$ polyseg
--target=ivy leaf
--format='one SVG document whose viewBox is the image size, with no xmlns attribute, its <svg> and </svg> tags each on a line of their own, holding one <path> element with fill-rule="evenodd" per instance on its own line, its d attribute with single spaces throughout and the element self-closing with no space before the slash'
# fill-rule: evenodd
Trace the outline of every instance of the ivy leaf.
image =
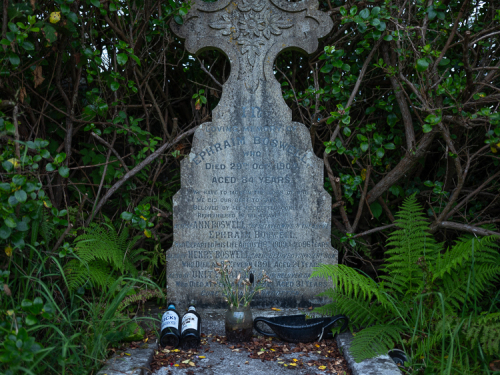
<svg viewBox="0 0 500 375">
<path fill-rule="evenodd" d="M 348 127 L 344 127 L 343 132 L 345 136 L 349 137 L 351 135 L 351 131 Z"/>
<path fill-rule="evenodd" d="M 395 145 L 392 143 L 388 143 L 384 145 L 384 148 L 388 150 L 393 150 L 395 149 Z"/>
<path fill-rule="evenodd" d="M 360 16 L 364 19 L 365 19 L 369 18 L 370 14 L 369 10 L 366 8 L 362 10 L 359 14 L 359 16 Z"/>
<path fill-rule="evenodd" d="M 417 60 L 417 62 L 416 67 L 417 71 L 422 72 L 426 70 L 427 70 L 428 66 L 429 66 L 429 62 L 424 58 Z"/>
<path fill-rule="evenodd" d="M 430 133 L 428 132 L 432 131 L 432 129 L 431 125 L 427 124 L 424 124 L 423 127 L 423 132 L 426 133 Z"/>
<path fill-rule="evenodd" d="M 18 225 L 17 224 L 13 217 L 8 216 L 10 217 L 5 218 L 4 223 L 8 228 L 14 228 Z"/>
<path fill-rule="evenodd" d="M 329 73 L 333 68 L 333 64 L 326 64 L 326 65 L 322 67 L 320 71 L 323 73 Z"/>
<path fill-rule="evenodd" d="M 433 6 L 430 6 L 427 10 L 428 18 L 429 20 L 433 20 L 437 15 L 437 13 L 434 9 Z"/>
<path fill-rule="evenodd" d="M 48 163 L 46 166 L 46 170 L 49 172 L 51 172 L 55 170 L 55 168 L 53 164 L 52 163 Z"/>
<path fill-rule="evenodd" d="M 27 195 L 25 191 L 23 190 L 17 190 L 14 194 L 14 195 L 18 202 L 23 203 L 27 200 Z"/>
<path fill-rule="evenodd" d="M 13 52 L 9 52 L 8 56 L 10 63 L 14 66 L 18 66 L 20 63 L 20 59 L 18 55 Z"/>
<path fill-rule="evenodd" d="M 384 139 L 379 133 L 375 133 L 373 137 L 374 141 L 379 145 L 381 145 Z"/>
<path fill-rule="evenodd" d="M 12 229 L 5 225 L 4 225 L 0 227 L 0 238 L 5 240 L 10 237 Z"/>
<path fill-rule="evenodd" d="M 376 153 L 377 157 L 381 159 L 385 154 L 385 152 L 383 148 L 378 148 L 376 151 Z"/>
<path fill-rule="evenodd" d="M 340 9 L 340 13 L 342 16 L 346 16 L 347 14 L 347 9 L 346 11 L 345 7 L 341 6 Z"/>
<path fill-rule="evenodd" d="M 398 119 L 397 115 L 393 113 L 390 113 L 387 117 L 387 124 L 392 127 L 397 123 Z"/>
<path fill-rule="evenodd" d="M 119 53 L 121 54 L 117 54 L 117 61 L 119 65 L 125 65 L 127 63 L 128 59 L 128 55 L 125 53 Z"/>
<path fill-rule="evenodd" d="M 445 57 L 439 62 L 439 64 L 437 65 L 441 66 L 445 66 L 449 64 L 450 63 L 450 59 L 449 59 Z"/>
<path fill-rule="evenodd" d="M 132 219 L 133 215 L 132 213 L 128 212 L 124 211 L 126 212 L 121 212 L 123 213 L 119 216 L 124 220 L 127 220 L 128 221 Z"/>
<path fill-rule="evenodd" d="M 365 24 L 357 24 L 357 27 L 360 32 L 361 33 L 365 33 L 367 30 L 367 28 Z"/>
<path fill-rule="evenodd" d="M 380 7 L 376 6 L 377 7 L 372 8 L 371 14 L 375 17 L 379 15 L 380 11 Z"/>
<path fill-rule="evenodd" d="M 375 18 L 371 20 L 370 23 L 372 26 L 376 26 L 380 25 L 380 20 L 377 18 Z"/>
<path fill-rule="evenodd" d="M 376 28 L 377 30 L 382 32 L 386 30 L 386 23 L 382 21 L 378 24 L 380 25 L 376 25 Z"/>
<path fill-rule="evenodd" d="M 374 218 L 378 219 L 381 216 L 382 212 L 382 207 L 379 202 L 374 202 L 370 205 L 370 209 L 374 217 Z"/>
<path fill-rule="evenodd" d="M 177 15 L 174 16 L 174 20 L 178 25 L 182 25 L 183 24 L 183 20 L 181 16 Z"/>
<path fill-rule="evenodd" d="M 370 145 L 366 142 L 364 142 L 360 144 L 360 149 L 364 152 L 366 152 L 368 150 L 369 146 Z"/>
<path fill-rule="evenodd" d="M 65 166 L 60 166 L 58 170 L 59 174 L 64 178 L 68 178 L 69 176 L 69 168 Z"/>
<path fill-rule="evenodd" d="M 94 5 L 94 6 L 99 8 L 100 6 L 100 1 L 98 0 L 90 0 L 91 4 Z"/>
<path fill-rule="evenodd" d="M 38 323 L 38 321 L 37 317 L 32 315 L 28 315 L 25 320 L 27 325 L 30 326 L 34 325 Z"/>
<path fill-rule="evenodd" d="M 110 87 L 112 91 L 116 91 L 118 90 L 120 85 L 119 84 L 118 82 L 112 82 L 110 86 Z"/>
<path fill-rule="evenodd" d="M 47 24 L 42 30 L 44 34 L 46 39 L 51 43 L 55 42 L 57 39 L 57 33 L 53 26 Z"/>
<path fill-rule="evenodd" d="M 24 41 L 22 45 L 22 46 L 25 50 L 30 51 L 34 50 L 35 48 L 33 44 L 34 43 L 32 43 L 28 41 Z"/>
</svg>

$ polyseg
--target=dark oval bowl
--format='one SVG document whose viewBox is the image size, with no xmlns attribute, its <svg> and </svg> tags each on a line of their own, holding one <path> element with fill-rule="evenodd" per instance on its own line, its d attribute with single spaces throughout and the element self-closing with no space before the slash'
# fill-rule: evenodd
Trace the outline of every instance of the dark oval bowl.
<svg viewBox="0 0 500 375">
<path fill-rule="evenodd" d="M 319 341 L 323 338 L 329 338 L 333 337 L 330 329 L 338 320 L 344 320 L 341 331 L 346 330 L 348 323 L 348 318 L 343 315 L 339 315 L 332 317 L 306 319 L 305 315 L 294 315 L 292 316 L 281 316 L 268 318 L 258 317 L 254 321 L 254 329 L 259 333 L 266 336 L 277 337 L 285 341 L 292 342 L 302 342 Z M 259 328 L 257 324 L 260 322 L 265 323 L 271 328 L 274 333 L 266 332 Z"/>
</svg>

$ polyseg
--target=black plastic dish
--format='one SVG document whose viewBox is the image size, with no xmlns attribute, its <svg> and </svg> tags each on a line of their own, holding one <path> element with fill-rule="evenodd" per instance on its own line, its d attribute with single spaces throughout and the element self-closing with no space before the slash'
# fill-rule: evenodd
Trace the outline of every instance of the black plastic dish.
<svg viewBox="0 0 500 375">
<path fill-rule="evenodd" d="M 332 338 L 331 329 L 336 322 L 340 320 L 344 321 L 342 326 L 340 332 L 344 331 L 348 325 L 348 318 L 343 315 L 338 315 L 333 317 L 306 319 L 305 315 L 295 315 L 291 316 L 283 316 L 267 318 L 261 317 L 254 318 L 254 329 L 259 333 L 266 336 L 277 337 L 285 341 L 292 342 L 304 342 L 319 341 L 323 338 Z M 258 321 L 266 324 L 272 329 L 274 333 L 262 331 L 257 325 Z"/>
<path fill-rule="evenodd" d="M 408 362 L 408 359 L 405 352 L 399 349 L 393 349 L 389 351 L 388 354 L 396 364 L 396 365 L 401 367 L 405 367 L 403 363 Z"/>
</svg>

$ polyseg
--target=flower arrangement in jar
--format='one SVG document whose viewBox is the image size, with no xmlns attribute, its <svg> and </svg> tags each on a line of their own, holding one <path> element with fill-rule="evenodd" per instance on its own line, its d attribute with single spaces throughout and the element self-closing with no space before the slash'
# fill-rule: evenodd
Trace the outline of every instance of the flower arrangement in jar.
<svg viewBox="0 0 500 375">
<path fill-rule="evenodd" d="M 217 276 L 218 281 L 211 281 L 214 285 L 218 285 L 228 305 L 228 309 L 225 318 L 225 327 L 227 340 L 233 342 L 241 342 L 250 340 L 253 332 L 253 319 L 250 304 L 255 294 L 260 292 L 265 289 L 265 284 L 272 282 L 264 270 L 260 279 L 256 280 L 254 276 L 250 271 L 252 267 L 249 266 L 237 274 L 233 272 L 233 268 L 228 260 L 221 262 L 216 262 L 217 267 L 214 270 Z"/>
</svg>

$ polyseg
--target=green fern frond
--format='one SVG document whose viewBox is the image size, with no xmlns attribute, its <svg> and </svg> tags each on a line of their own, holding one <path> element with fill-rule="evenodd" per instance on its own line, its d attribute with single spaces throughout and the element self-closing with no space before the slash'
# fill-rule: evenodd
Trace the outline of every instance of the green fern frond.
<svg viewBox="0 0 500 375">
<path fill-rule="evenodd" d="M 471 348 L 480 345 L 485 353 L 489 355 L 500 355 L 500 313 L 490 313 L 479 317 L 470 327 L 464 327 L 463 330 L 466 335 L 466 340 L 470 342 Z"/>
<path fill-rule="evenodd" d="M 79 260 L 69 262 L 65 269 L 65 273 L 68 277 L 70 289 L 74 289 L 89 282 L 93 285 L 107 289 L 116 279 L 116 274 L 130 274 L 135 277 L 138 272 L 134 263 L 141 258 L 142 249 L 132 249 L 139 237 L 135 237 L 129 240 L 129 230 L 125 227 L 119 235 L 113 226 L 105 223 L 101 226 L 95 224 L 91 224 L 84 234 L 75 239 L 75 253 Z"/>
<path fill-rule="evenodd" d="M 352 342 L 351 348 L 351 352 L 356 362 L 358 362 L 378 355 L 385 354 L 394 347 L 396 343 L 401 341 L 401 332 L 404 326 L 387 324 L 385 325 L 377 325 L 366 328 L 356 334 Z"/>
<path fill-rule="evenodd" d="M 432 236 L 428 233 L 429 225 L 424 216 L 422 207 L 417 203 L 416 198 L 413 196 L 408 198 L 403 202 L 401 211 L 396 214 L 397 218 L 395 222 L 398 228 L 389 237 L 387 245 L 390 249 L 385 252 L 390 256 L 383 270 L 388 274 L 381 277 L 386 283 L 388 288 L 400 292 L 404 291 L 407 294 L 419 293 L 421 291 L 424 277 L 422 262 L 425 258 L 426 263 L 432 263 L 441 249 Z M 397 275 L 403 275 L 403 277 L 397 277 Z"/>
<path fill-rule="evenodd" d="M 454 246 L 443 254 L 439 254 L 432 267 L 433 275 L 433 281 L 439 278 L 443 278 L 447 272 L 450 274 L 457 268 L 469 265 L 468 261 L 470 261 L 473 255 L 473 253 L 480 263 L 491 263 L 498 264 L 500 260 L 498 253 L 498 237 L 490 236 L 481 239 L 468 237 L 459 239 Z"/>
<path fill-rule="evenodd" d="M 338 287 L 342 288 L 345 294 L 357 297 L 361 295 L 365 298 L 375 297 L 381 304 L 386 304 L 387 302 L 378 284 L 372 279 L 359 273 L 359 272 L 352 268 L 341 264 L 322 264 L 317 267 L 314 267 L 311 277 L 320 277 L 326 279 L 331 279 L 334 287 Z"/>
<path fill-rule="evenodd" d="M 344 294 L 342 290 L 332 288 L 319 295 L 326 296 L 332 299 L 332 302 L 321 307 L 315 308 L 314 312 L 324 315 L 336 315 L 340 314 L 348 316 L 350 320 L 350 325 L 358 329 L 365 326 L 376 324 L 380 324 L 387 320 L 390 315 L 387 308 L 368 299 L 364 299 L 359 296 L 349 295 Z"/>
<path fill-rule="evenodd" d="M 40 223 L 39 231 L 43 238 L 44 239 L 46 248 L 47 248 L 48 250 L 50 241 L 53 239 L 54 235 L 54 231 L 55 225 L 50 218 L 49 214 L 45 211 L 43 211 L 42 218 L 41 222 Z"/>
</svg>

